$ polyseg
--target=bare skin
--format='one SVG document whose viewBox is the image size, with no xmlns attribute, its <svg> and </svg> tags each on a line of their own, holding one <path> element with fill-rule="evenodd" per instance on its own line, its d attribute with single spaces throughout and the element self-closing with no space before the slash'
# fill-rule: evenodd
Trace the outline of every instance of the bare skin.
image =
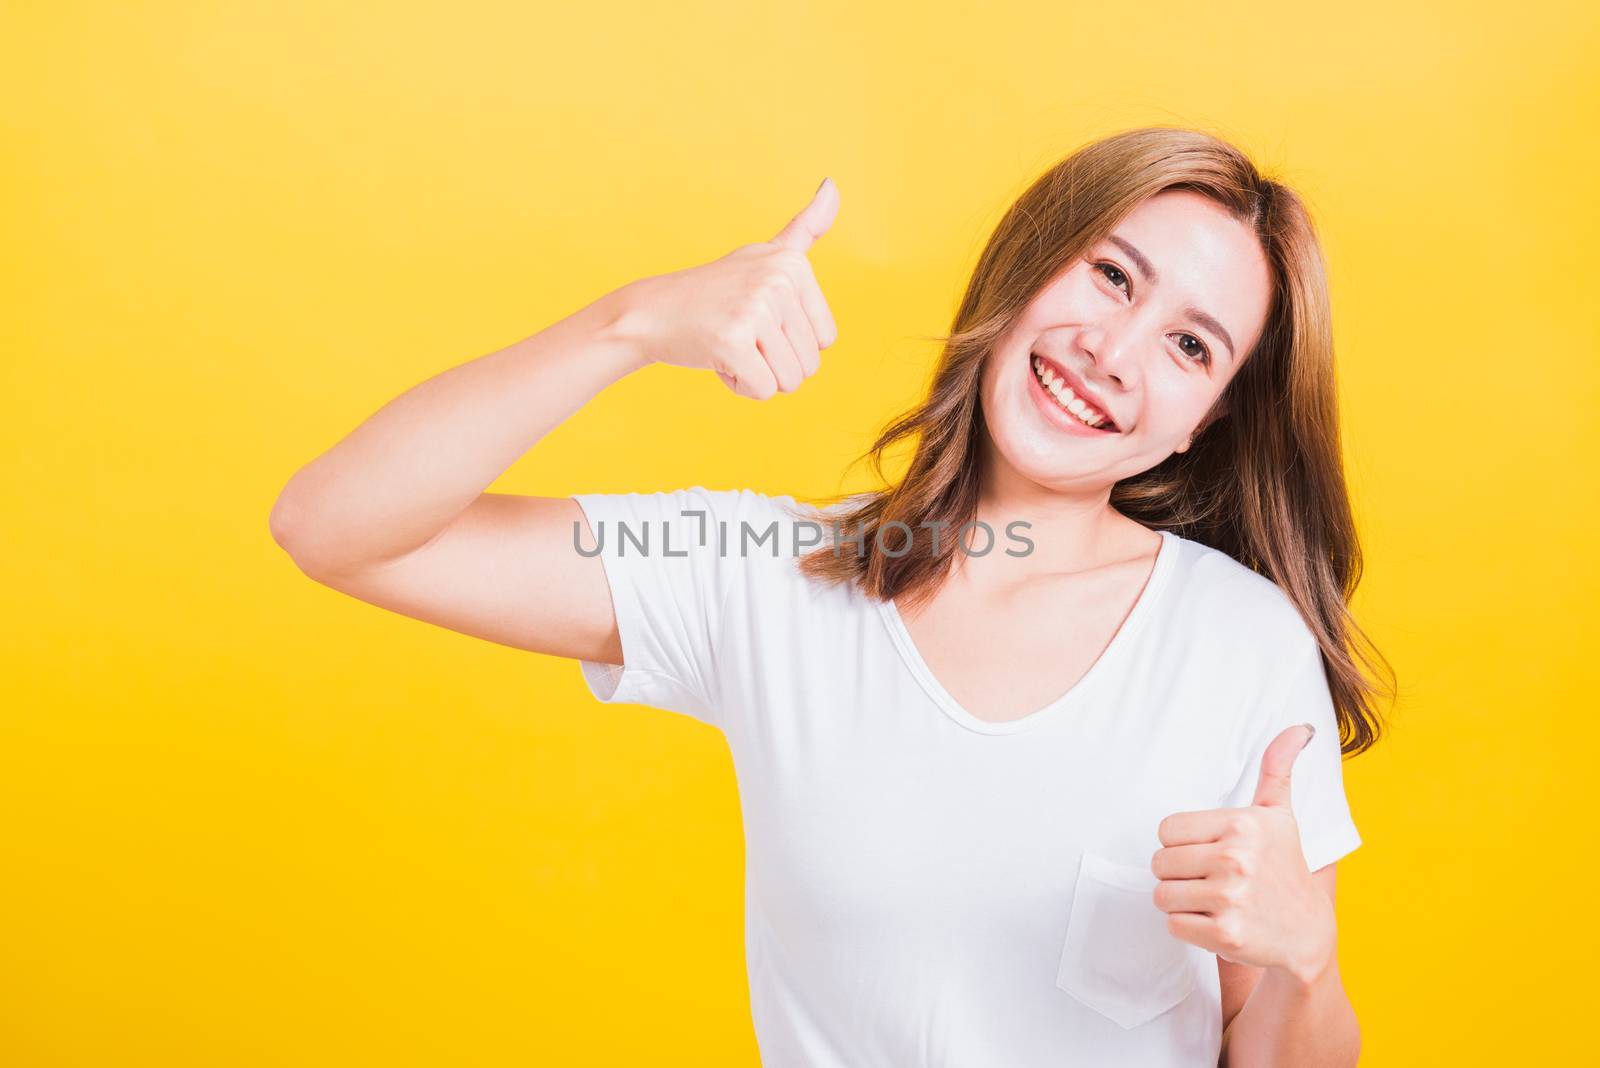
<svg viewBox="0 0 1600 1068">
<path fill-rule="evenodd" d="M 544 654 L 619 664 L 624 660 L 602 563 L 572 551 L 574 524 L 592 537 L 574 500 L 486 493 L 498 475 L 607 386 L 654 361 L 713 371 L 737 394 L 757 400 L 796 389 L 814 372 L 838 331 L 805 254 L 837 215 L 838 192 L 829 181 L 774 239 L 744 246 L 711 263 L 629 283 L 526 339 L 440 373 L 392 400 L 289 479 L 270 513 L 271 534 L 309 577 L 361 600 L 466 634 Z M 991 358 L 981 387 L 989 433 L 979 517 L 998 531 L 1016 517 L 1032 522 L 1033 555 L 967 558 L 907 626 L 929 666 L 957 699 L 984 718 L 1012 719 L 1047 704 L 1081 677 L 1113 636 L 1148 577 L 1160 536 L 1108 507 L 1110 484 L 1160 461 L 1219 413 L 1214 402 L 1263 327 L 1270 284 L 1261 253 L 1250 234 L 1198 195 L 1174 192 L 1153 197 L 1116 228 L 1161 274 L 1152 284 L 1123 246 L 1105 242 L 1043 290 Z M 1169 817 L 1153 867 L 1177 864 L 1156 890 L 1174 934 L 1221 953 L 1225 1062 L 1234 1065 L 1348 1065 L 1360 1043 L 1355 1018 L 1338 978 L 1332 917 L 1334 867 L 1306 873 L 1287 804 L 1273 804 L 1297 749 L 1283 738 L 1257 806 Z M 1067 430 L 1030 395 L 1031 353 L 1041 350 L 1076 374 L 1121 430 L 1098 439 Z M 1179 313 L 1192 303 L 1229 331 L 1233 347 Z M 971 644 L 974 627 L 1001 640 Z M 1044 635 L 1053 635 L 1049 656 L 1035 655 Z M 1236 877 L 1240 857 L 1252 875 Z"/>
</svg>

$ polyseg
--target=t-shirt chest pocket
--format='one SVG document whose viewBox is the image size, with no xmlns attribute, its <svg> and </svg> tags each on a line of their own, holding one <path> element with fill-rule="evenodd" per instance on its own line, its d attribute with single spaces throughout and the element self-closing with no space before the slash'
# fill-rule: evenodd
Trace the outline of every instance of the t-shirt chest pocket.
<svg viewBox="0 0 1600 1068">
<path fill-rule="evenodd" d="M 1055 985 L 1072 997 L 1126 1029 L 1142 1025 L 1176 1006 L 1195 990 L 1203 951 L 1172 936 L 1166 928 L 1166 914 L 1156 907 L 1151 896 L 1158 879 L 1147 869 L 1120 864 L 1086 851 L 1081 860 Z"/>
</svg>

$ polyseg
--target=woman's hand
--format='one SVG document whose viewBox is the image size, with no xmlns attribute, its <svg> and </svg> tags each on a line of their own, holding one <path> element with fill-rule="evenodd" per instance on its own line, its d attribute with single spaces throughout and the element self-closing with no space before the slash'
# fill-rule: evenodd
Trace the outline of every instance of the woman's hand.
<svg viewBox="0 0 1600 1068">
<path fill-rule="evenodd" d="M 820 352 L 837 340 L 837 329 L 805 253 L 833 223 L 838 207 L 837 189 L 831 179 L 825 179 L 810 203 L 771 240 L 742 246 L 709 263 L 633 282 L 616 292 L 622 310 L 613 329 L 643 351 L 648 360 L 715 371 L 737 395 L 766 400 L 778 391 L 791 392 L 820 367 Z"/>
<path fill-rule="evenodd" d="M 1164 819 L 1157 830 L 1163 847 L 1153 855 L 1151 869 L 1160 881 L 1152 894 L 1155 905 L 1168 914 L 1168 929 L 1174 936 L 1237 963 L 1286 971 L 1308 984 L 1334 960 L 1336 935 L 1333 904 L 1311 877 L 1301 849 L 1297 824 L 1290 807 L 1290 769 L 1314 732 L 1310 725 L 1300 725 L 1281 732 L 1264 752 L 1256 793 L 1251 806 L 1172 814 Z"/>
</svg>

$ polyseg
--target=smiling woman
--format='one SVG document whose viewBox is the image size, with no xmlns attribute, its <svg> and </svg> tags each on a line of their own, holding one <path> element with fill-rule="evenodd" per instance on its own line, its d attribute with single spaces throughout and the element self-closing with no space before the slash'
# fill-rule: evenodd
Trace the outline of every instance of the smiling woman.
<svg viewBox="0 0 1600 1068">
<path fill-rule="evenodd" d="M 892 423 L 871 448 L 875 463 L 903 439 L 919 442 L 907 473 L 897 485 L 852 503 L 845 515 L 868 530 L 883 521 L 958 526 L 977 513 L 983 486 L 1012 473 L 1028 484 L 1075 494 L 1110 480 L 1108 506 L 1137 523 L 1181 532 L 1270 578 L 1291 597 L 1323 652 L 1345 752 L 1360 752 L 1377 741 L 1380 705 L 1395 692 L 1392 671 L 1347 610 L 1361 577 L 1362 557 L 1345 481 L 1339 440 L 1331 322 L 1323 261 L 1312 223 L 1294 191 L 1262 176 L 1240 150 L 1200 131 L 1146 127 L 1087 145 L 1038 178 L 1002 218 L 973 273 L 925 402 Z M 933 595 L 950 561 L 925 530 L 923 550 L 898 557 L 814 554 L 802 564 L 816 578 L 857 581 L 874 596 L 919 601 Z M 1061 448 L 1061 432 L 1083 433 L 1087 408 L 1106 420 L 1081 448 Z"/>
<path fill-rule="evenodd" d="M 838 517 L 868 532 L 890 523 L 918 532 L 920 551 L 888 557 L 869 535 L 856 555 L 817 550 L 801 562 L 806 575 L 859 587 L 894 610 L 899 643 L 933 697 L 974 730 L 1018 729 L 1053 716 L 1088 687 L 1112 708 L 1140 711 L 1117 726 L 1139 738 L 1139 756 L 1101 740 L 1089 750 L 1097 766 L 1146 777 L 1183 726 L 1156 727 L 1151 709 L 1167 704 L 1115 670 L 1130 641 L 1152 650 L 1143 672 L 1168 679 L 1217 632 L 1230 635 L 1229 677 L 1191 677 L 1187 688 L 1225 694 L 1270 662 L 1275 627 L 1305 636 L 1314 653 L 1283 651 L 1307 666 L 1265 713 L 1281 730 L 1255 742 L 1261 783 L 1244 776 L 1226 799 L 1244 807 L 1238 834 L 1266 834 L 1256 819 L 1294 813 L 1300 845 L 1243 849 L 1218 817 L 1168 817 L 1151 868 L 1142 874 L 1086 849 L 1076 890 L 1113 884 L 1098 934 L 1070 936 L 1057 985 L 1143 1035 L 1139 1042 L 1098 1045 L 1096 1054 L 1123 1063 L 1174 1063 L 1174 1048 L 1205 1033 L 1184 1011 L 1196 995 L 1185 963 L 1161 956 L 1163 941 L 1146 939 L 1130 891 L 1168 913 L 1167 933 L 1214 952 L 1226 1061 L 1235 1064 L 1351 1064 L 1358 1044 L 1353 1017 L 1326 964 L 1310 970 L 1284 962 L 1314 945 L 1309 960 L 1331 959 L 1333 862 L 1359 842 L 1338 791 L 1337 759 L 1377 740 L 1379 700 L 1393 694 L 1392 672 L 1347 611 L 1362 569 L 1338 442 L 1331 331 L 1322 259 L 1310 220 L 1294 192 L 1263 177 L 1234 147 L 1193 131 L 1146 128 L 1089 145 L 1040 177 L 1001 220 L 974 272 L 925 401 L 888 426 L 869 454 L 876 464 L 900 440 L 916 441 L 906 475 L 881 491 L 842 502 Z M 1077 542 L 1030 569 L 1027 586 L 957 558 L 938 532 L 980 517 L 989 521 L 1024 507 L 1050 517 L 1041 545 L 1060 544 L 1062 528 L 1099 526 L 1097 551 Z M 1171 603 L 1172 535 L 1269 582 L 1293 621 L 1255 613 L 1246 588 L 1210 590 L 1218 614 L 1167 630 L 1183 613 Z M 1214 857 L 1225 852 L 1258 869 L 1225 892 L 1246 894 L 1279 871 L 1297 903 L 1234 910 L 1219 900 Z M 1299 763 L 1298 802 L 1275 807 L 1267 784 L 1315 742 Z M 1131 796 L 1107 785 L 1096 799 L 1128 810 L 1162 795 L 1152 781 Z M 1249 950 L 1246 929 L 1275 925 L 1280 953 Z M 1145 961 L 1116 982 L 1117 998 L 1096 990 L 1112 961 Z M 1220 730 L 1233 713 L 1182 702 L 1191 716 Z M 1057 754 L 1061 774 L 1092 775 L 1075 752 Z M 1057 813 L 1050 831 L 1093 839 L 1099 831 L 1068 827 Z M 1051 572 L 1077 579 L 1080 593 L 1051 590 Z M 1310 736 L 1285 726 L 1295 709 L 1306 713 Z M 1164 539 L 1150 556 L 1150 527 Z M 1186 778 L 1193 766 L 1155 776 Z M 1121 1000 L 1141 990 L 1157 1001 Z"/>
<path fill-rule="evenodd" d="M 759 399 L 800 387 L 838 333 L 805 253 L 832 225 L 840 200 L 830 180 L 776 235 L 705 264 L 631 283 L 517 344 L 447 371 L 401 395 L 289 481 L 272 513 L 272 533 L 310 576 L 356 597 L 469 634 L 575 660 L 595 697 L 679 711 L 721 731 L 732 752 L 746 825 L 749 999 L 764 1063 L 781 1066 L 1138 1064 L 1142 1066 L 1351 1065 L 1360 1037 L 1339 977 L 1333 907 L 1334 863 L 1361 842 L 1344 796 L 1340 756 L 1375 739 L 1374 686 L 1361 676 L 1347 605 L 1360 560 L 1340 465 L 1326 296 L 1315 238 L 1299 202 L 1230 146 L 1202 133 L 1153 127 L 1087 145 L 1036 182 L 998 225 L 971 280 L 924 402 L 889 425 L 872 452 L 915 438 L 908 473 L 880 491 L 821 505 L 744 490 L 684 490 L 539 499 L 484 492 L 513 461 L 607 385 L 654 361 L 713 371 L 739 395 Z M 961 535 L 977 527 L 1025 533 L 1022 551 L 979 550 Z M 785 519 L 834 532 L 825 542 L 769 533 Z"/>
<path fill-rule="evenodd" d="M 1218 400 L 1239 368 L 1230 332 L 1214 316 L 1194 306 L 1197 299 L 1223 310 L 1251 346 L 1264 326 L 1272 288 L 1267 264 L 1256 236 L 1206 196 L 1177 189 L 1156 194 L 1129 213 L 1119 227 L 1037 293 L 996 352 L 1020 349 L 1064 382 L 1071 393 L 1107 416 L 1119 432 L 1117 460 L 1094 459 L 1090 477 L 1099 478 L 1107 461 L 1130 474 L 1147 469 L 1163 457 L 1188 449 L 1188 436 Z M 1007 373 L 1016 358 L 989 360 L 982 381 L 984 411 L 995 442 L 1014 463 L 1023 463 L 1046 485 L 1070 481 L 1074 454 L 1053 448 L 1048 434 L 1029 436 L 1027 425 L 1017 426 L 1002 390 L 1020 375 Z M 1165 278 L 1129 235 L 1170 265 Z M 1114 254 L 1134 263 L 1139 281 L 1110 258 Z"/>
</svg>

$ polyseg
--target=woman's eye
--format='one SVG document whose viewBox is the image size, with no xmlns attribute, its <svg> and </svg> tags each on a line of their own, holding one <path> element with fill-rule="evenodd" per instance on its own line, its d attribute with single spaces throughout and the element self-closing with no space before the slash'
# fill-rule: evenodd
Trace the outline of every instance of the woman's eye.
<svg viewBox="0 0 1600 1068">
<path fill-rule="evenodd" d="M 1185 355 L 1204 365 L 1210 365 L 1209 351 L 1201 340 L 1189 334 L 1180 334 L 1179 346 Z M 1185 342 L 1192 342 L 1195 347 L 1193 351 L 1184 347 Z"/>
<path fill-rule="evenodd" d="M 1093 268 L 1102 273 L 1112 285 L 1127 293 L 1128 289 L 1125 285 L 1128 280 L 1124 272 L 1113 264 L 1107 263 L 1095 263 Z"/>
</svg>

